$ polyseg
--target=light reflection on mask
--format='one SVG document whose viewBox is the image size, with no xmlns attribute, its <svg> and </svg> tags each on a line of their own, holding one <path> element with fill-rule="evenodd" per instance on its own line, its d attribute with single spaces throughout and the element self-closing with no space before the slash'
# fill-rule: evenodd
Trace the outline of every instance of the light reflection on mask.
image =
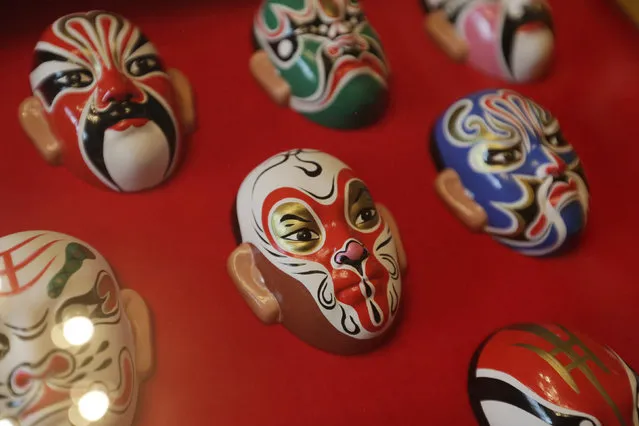
<svg viewBox="0 0 639 426">
<path fill-rule="evenodd" d="M 367 339 L 382 334 L 394 320 L 401 297 L 401 280 L 396 247 L 390 228 L 379 215 L 367 186 L 354 175 L 350 168 L 336 158 L 322 152 L 310 150 L 295 150 L 276 155 L 263 163 L 251 172 L 243 183 L 238 194 L 237 209 L 242 240 L 253 244 L 278 269 L 294 278 L 309 291 L 320 310 L 333 327 L 342 333 L 357 339 Z"/>
<path fill-rule="evenodd" d="M 257 46 L 265 51 L 281 75 L 290 85 L 292 93 L 290 107 L 315 121 L 331 127 L 356 127 L 363 123 L 367 124 L 378 118 L 383 111 L 387 87 L 388 67 L 379 37 L 367 20 L 358 2 L 354 0 L 265 0 L 256 16 L 254 24 L 254 34 Z"/>
<path fill-rule="evenodd" d="M 169 177 L 176 163 L 181 141 L 181 124 L 177 120 L 175 95 L 163 62 L 154 46 L 137 27 L 121 16 L 107 12 L 95 11 L 64 16 L 52 24 L 44 33 L 35 48 L 33 68 L 30 77 L 32 92 L 40 99 L 53 132 L 64 144 L 64 163 L 78 175 L 92 182 L 99 183 L 117 191 L 139 191 L 156 186 Z"/>
<path fill-rule="evenodd" d="M 433 156 L 439 168 L 451 168 L 459 174 L 465 188 L 488 215 L 487 231 L 504 244 L 529 255 L 546 255 L 559 250 L 570 237 L 578 235 L 585 225 L 588 209 L 589 192 L 579 158 L 562 134 L 558 121 L 546 109 L 515 92 L 501 89 L 477 92 L 455 102 L 436 123 L 432 137 Z"/>
<path fill-rule="evenodd" d="M 70 423 L 76 426 L 99 425 L 125 426 L 131 424 L 137 402 L 138 383 L 134 361 L 135 352 L 133 331 L 120 300 L 120 290 L 110 267 L 97 251 L 84 243 L 65 235 L 51 232 L 21 232 L 0 239 L 0 426 L 56 426 Z"/>
<path fill-rule="evenodd" d="M 472 408 L 480 426 L 524 425 L 529 426 L 636 426 L 639 422 L 637 384 L 637 375 L 613 350 L 594 341 L 587 336 L 570 330 L 560 325 L 528 324 L 515 324 L 498 330 L 483 342 L 477 350 L 471 362 L 468 387 Z"/>
</svg>

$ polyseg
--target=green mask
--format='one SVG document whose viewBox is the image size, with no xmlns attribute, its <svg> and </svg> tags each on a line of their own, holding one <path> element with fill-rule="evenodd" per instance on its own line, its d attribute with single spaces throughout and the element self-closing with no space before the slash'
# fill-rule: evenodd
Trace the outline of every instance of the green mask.
<svg viewBox="0 0 639 426">
<path fill-rule="evenodd" d="M 384 112 L 387 102 L 387 87 L 388 67 L 379 37 L 367 20 L 357 0 L 265 0 L 255 18 L 254 33 L 256 48 L 265 51 L 275 68 L 290 87 L 290 107 L 321 125 L 336 128 L 359 128 L 375 122 Z"/>
</svg>

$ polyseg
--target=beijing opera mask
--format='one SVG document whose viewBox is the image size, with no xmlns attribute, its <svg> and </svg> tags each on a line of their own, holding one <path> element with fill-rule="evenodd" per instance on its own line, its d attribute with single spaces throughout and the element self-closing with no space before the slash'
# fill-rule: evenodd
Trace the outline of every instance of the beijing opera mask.
<svg viewBox="0 0 639 426">
<path fill-rule="evenodd" d="M 388 335 L 400 306 L 402 285 L 401 278 L 406 262 L 395 221 L 385 207 L 375 203 L 365 183 L 346 165 L 336 158 L 322 152 L 311 150 L 294 150 L 276 155 L 258 166 L 245 178 L 238 192 L 236 210 L 241 243 L 231 255 L 228 264 L 229 272 L 238 289 L 255 314 L 266 324 L 281 323 L 299 338 L 320 349 L 342 355 L 347 355 L 369 351 L 382 343 Z"/>
<path fill-rule="evenodd" d="M 48 27 L 35 47 L 34 61 L 30 79 L 33 95 L 21 103 L 19 114 L 22 127 L 46 161 L 55 165 L 62 163 L 78 176 L 96 185 L 124 192 L 134 192 L 150 189 L 166 181 L 174 170 L 182 151 L 183 138 L 193 128 L 194 108 L 190 86 L 186 78 L 176 69 L 167 70 L 155 47 L 136 26 L 123 17 L 107 12 L 93 11 L 64 16 Z"/>
<path fill-rule="evenodd" d="M 419 0 L 425 7 L 427 14 L 425 26 L 427 32 L 443 51 L 456 61 L 466 61 L 476 68 L 491 76 L 507 81 L 523 83 L 539 79 L 546 74 L 551 64 L 554 51 L 554 27 L 549 6 L 545 0 Z"/>
<path fill-rule="evenodd" d="M 380 38 L 367 20 L 357 0 L 265 0 L 255 17 L 253 30 L 255 49 L 250 65 L 253 75 L 275 102 L 282 106 L 288 106 L 315 122 L 331 128 L 360 128 L 371 124 L 383 115 L 388 101 L 387 79 L 389 71 Z"/>
<path fill-rule="evenodd" d="M 29 231 L 0 238 L 0 426 L 87 426 L 91 425 L 128 426 L 133 422 L 140 383 L 150 372 L 152 365 L 152 348 L 149 313 L 143 300 L 133 290 L 120 290 L 110 266 L 95 249 L 76 239 L 59 233 Z"/>
<path fill-rule="evenodd" d="M 566 243 L 576 241 L 586 223 L 589 199 L 589 193 L 579 157 L 562 134 L 558 121 L 552 114 L 531 100 L 515 92 L 501 89 L 480 91 L 458 100 L 436 122 L 431 137 L 431 151 L 433 159 L 440 172 L 436 182 L 438 194 L 456 216 L 473 231 L 489 233 L 497 240 L 526 255 L 541 256 L 553 254 L 572 245 Z"/>
<path fill-rule="evenodd" d="M 639 426 L 637 387 L 637 375 L 612 349 L 597 343 L 588 337 L 559 325 L 517 324 L 499 330 L 483 342 L 475 353 L 470 366 L 468 387 L 471 406 L 480 426 Z"/>
</svg>

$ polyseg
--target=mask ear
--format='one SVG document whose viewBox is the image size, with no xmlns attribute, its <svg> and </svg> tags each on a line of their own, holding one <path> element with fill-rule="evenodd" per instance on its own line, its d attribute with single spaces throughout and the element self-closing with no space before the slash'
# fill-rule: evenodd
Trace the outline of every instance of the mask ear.
<svg viewBox="0 0 639 426">
<path fill-rule="evenodd" d="M 23 129 L 46 162 L 52 165 L 58 165 L 61 163 L 62 145 L 54 135 L 51 130 L 43 110 L 42 105 L 36 97 L 32 96 L 27 98 L 20 104 L 19 111 L 19 121 Z"/>
<path fill-rule="evenodd" d="M 227 266 L 228 272 L 240 293 L 253 312 L 263 323 L 268 324 L 280 323 L 282 319 L 280 306 L 274 294 L 267 288 L 263 277 L 256 265 L 253 250 L 253 246 L 249 243 L 242 243 L 232 252 L 228 259 Z"/>
<path fill-rule="evenodd" d="M 444 169 L 438 176 L 436 180 L 435 187 L 438 194 L 455 216 L 470 229 L 475 232 L 482 232 L 486 225 L 488 220 L 487 215 L 482 207 L 468 196 L 458 174 L 453 169 Z"/>
<path fill-rule="evenodd" d="M 137 374 L 140 380 L 146 380 L 151 374 L 153 367 L 153 346 L 151 328 L 151 321 L 149 309 L 144 301 L 138 293 L 129 289 L 125 289 L 121 291 L 121 298 L 127 316 L 131 322 L 135 340 L 136 351 L 135 360 Z"/>
<path fill-rule="evenodd" d="M 167 72 L 171 80 L 176 96 L 180 111 L 182 122 L 187 133 L 192 133 L 195 127 L 195 109 L 194 98 L 192 88 L 187 78 L 183 73 L 176 69 L 169 69 Z"/>
<path fill-rule="evenodd" d="M 254 77 L 275 103 L 281 106 L 286 106 L 289 104 L 290 92 L 290 87 L 286 81 L 281 77 L 269 58 L 266 52 L 262 50 L 257 50 L 252 56 L 249 63 L 250 71 Z"/>
<path fill-rule="evenodd" d="M 459 36 L 454 26 L 449 20 L 444 10 L 439 10 L 434 12 L 427 14 L 424 25 L 426 31 L 442 50 L 453 60 L 461 62 L 466 60 L 469 52 L 469 47 L 465 40 Z"/>
<path fill-rule="evenodd" d="M 380 204 L 376 204 L 376 207 L 379 213 L 382 218 L 389 226 L 391 230 L 397 251 L 399 265 L 403 274 L 407 268 L 407 259 L 406 255 L 401 238 L 398 226 L 394 218 L 388 209 L 384 205 Z"/>
</svg>

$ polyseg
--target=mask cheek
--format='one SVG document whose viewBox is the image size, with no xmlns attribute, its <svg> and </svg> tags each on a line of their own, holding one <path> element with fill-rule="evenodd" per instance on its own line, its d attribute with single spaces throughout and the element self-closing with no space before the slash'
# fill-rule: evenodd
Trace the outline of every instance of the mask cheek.
<svg viewBox="0 0 639 426">
<path fill-rule="evenodd" d="M 59 139 L 65 144 L 71 144 L 76 143 L 78 131 L 82 114 L 90 101 L 92 92 L 86 93 L 73 93 L 67 94 L 56 100 L 55 104 L 52 110 L 48 115 L 48 120 L 51 128 Z"/>
<path fill-rule="evenodd" d="M 152 91 L 155 97 L 160 97 L 159 101 L 167 103 L 171 110 L 170 112 L 174 114 L 176 105 L 173 87 L 170 80 L 166 77 L 165 73 L 161 75 L 151 75 L 134 80 L 140 91 Z"/>
</svg>

